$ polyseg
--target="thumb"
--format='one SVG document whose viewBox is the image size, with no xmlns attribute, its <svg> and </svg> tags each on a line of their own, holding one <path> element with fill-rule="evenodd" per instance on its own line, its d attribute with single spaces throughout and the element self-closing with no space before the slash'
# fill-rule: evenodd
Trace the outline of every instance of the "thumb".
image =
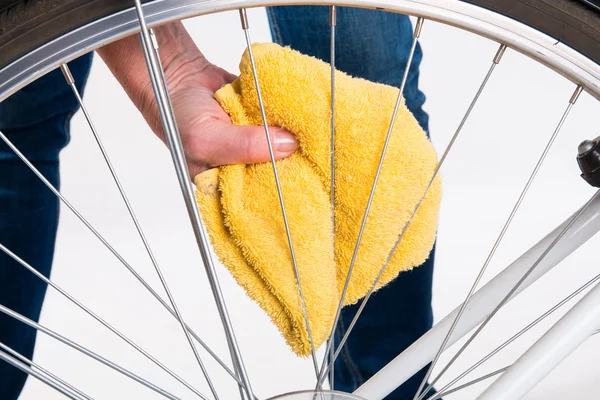
<svg viewBox="0 0 600 400">
<path fill-rule="evenodd" d="M 212 166 L 217 166 L 231 164 L 249 164 L 270 161 L 270 154 L 264 126 L 238 126 L 222 120 L 212 120 L 205 131 L 210 138 L 203 137 L 203 149 L 200 154 L 192 155 L 192 158 L 202 158 Z M 275 159 L 281 159 L 291 155 L 298 149 L 298 142 L 293 134 L 279 127 L 268 127 Z"/>
</svg>

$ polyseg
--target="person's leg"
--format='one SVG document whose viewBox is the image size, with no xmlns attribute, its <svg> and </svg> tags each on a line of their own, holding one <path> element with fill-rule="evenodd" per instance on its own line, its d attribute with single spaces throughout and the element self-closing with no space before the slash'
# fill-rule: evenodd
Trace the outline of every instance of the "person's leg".
<svg viewBox="0 0 600 400">
<path fill-rule="evenodd" d="M 55 70 L 17 92 L 0 104 L 0 129 L 52 184 L 59 187 L 59 152 L 69 141 L 69 120 L 78 108 L 76 100 L 59 70 Z M 58 219 L 59 206 L 58 200 L 12 151 L 0 140 L 0 242 L 43 274 L 48 277 L 51 269 Z M 38 320 L 46 289 L 45 284 L 0 250 L 0 304 L 34 320 Z M 28 358 L 32 358 L 35 341 L 36 331 L 0 312 L 0 341 Z M 18 398 L 26 379 L 26 375 L 0 360 L 0 400 L 14 400 Z M 79 90 L 83 90 L 88 74 L 92 57 L 90 53 L 68 64 L 78 84 Z"/>
<path fill-rule="evenodd" d="M 405 272 L 385 288 L 373 295 L 352 333 L 335 366 L 335 389 L 351 392 L 417 339 L 431 327 L 433 319 L 431 304 L 432 279 L 434 259 L 433 250 L 430 258 L 421 266 L 409 272 Z M 399 87 L 406 65 L 413 37 L 412 24 L 407 16 L 371 10 L 338 7 L 336 34 L 336 68 L 346 73 L 373 81 Z M 329 62 L 330 46 L 329 7 L 288 6 L 267 8 L 273 39 L 278 43 Z M 426 98 L 418 88 L 419 66 L 422 56 L 421 47 L 417 46 L 404 92 L 406 103 L 425 131 L 428 131 L 428 117 L 422 108 Z M 424 374 L 424 369 L 391 394 L 387 399 L 402 400 L 411 400 Z M 358 304 L 344 308 L 337 335 L 338 342 L 358 309 Z"/>
</svg>

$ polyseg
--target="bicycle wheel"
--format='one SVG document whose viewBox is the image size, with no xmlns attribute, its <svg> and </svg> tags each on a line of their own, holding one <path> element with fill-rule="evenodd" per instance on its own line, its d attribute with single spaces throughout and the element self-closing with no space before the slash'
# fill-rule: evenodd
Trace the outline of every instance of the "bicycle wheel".
<svg viewBox="0 0 600 400">
<path fill-rule="evenodd" d="M 479 324 L 482 329 L 501 306 L 591 237 L 599 229 L 596 216 L 597 202 L 595 197 L 563 224 L 535 245 L 492 282 L 475 293 L 477 286 L 556 137 L 582 90 L 599 99 L 600 56 L 598 15 L 593 9 L 572 1 L 547 2 L 519 1 L 472 1 L 467 4 L 446 0 L 396 1 L 346 1 L 325 2 L 281 1 L 276 5 L 321 3 L 328 5 L 376 8 L 383 12 L 399 12 L 452 25 L 499 42 L 499 50 L 490 61 L 492 67 L 472 102 L 473 107 L 508 47 L 548 66 L 573 82 L 573 95 L 565 101 L 567 108 L 526 184 L 465 301 L 451 314 L 354 394 L 314 393 L 285 395 L 291 399 L 307 397 L 380 399 L 431 361 L 436 365 L 442 351 Z M 77 56 L 140 30 L 140 20 L 151 26 L 199 15 L 272 4 L 264 1 L 155 1 L 144 3 L 142 19 L 128 2 L 82 2 L 5 2 L 0 24 L 0 101 L 28 83 Z M 172 127 L 171 147 L 190 214 L 212 289 L 220 309 L 220 318 L 226 329 L 228 343 L 235 361 L 234 367 L 227 367 L 228 384 L 236 389 L 239 384 L 246 398 L 252 397 L 250 378 L 245 370 L 216 276 L 216 271 L 188 184 L 175 132 Z M 539 355 L 532 359 L 534 351 L 526 354 L 480 398 L 519 398 L 541 378 L 541 374 L 527 377 L 527 382 L 520 381 L 514 376 L 540 363 Z M 20 366 L 73 399 L 87 397 L 28 361 L 20 362 L 3 352 L 4 360 Z M 184 385 L 184 394 L 176 396 L 127 371 L 121 371 L 156 393 L 169 398 L 194 395 L 207 397 L 174 373 L 167 371 Z M 568 346 L 553 342 L 552 348 L 564 355 L 594 330 L 594 313 L 590 311 L 589 324 L 577 327 L 579 335 Z M 161 303 L 185 325 L 170 299 Z M 168 100 L 164 93 L 161 103 L 164 108 L 165 121 L 169 123 Z M 187 329 L 191 342 L 198 344 L 201 335 Z M 562 332 L 572 324 L 557 324 L 550 333 Z M 160 92 L 160 66 L 155 65 L 154 77 Z M 456 132 L 456 138 L 473 108 L 469 108 Z M 328 371 L 323 362 L 319 373 L 321 382 Z M 456 382 L 443 386 L 441 393 L 449 393 Z M 556 364 L 562 356 L 556 353 L 547 365 Z M 453 140 L 439 163 L 440 168 L 452 146 Z M 435 383 L 446 370 L 431 377 Z M 126 336 L 112 328 L 113 332 L 127 340 Z M 73 207 L 63 199 L 68 208 Z M 586 287 L 596 282 L 594 278 Z"/>
</svg>

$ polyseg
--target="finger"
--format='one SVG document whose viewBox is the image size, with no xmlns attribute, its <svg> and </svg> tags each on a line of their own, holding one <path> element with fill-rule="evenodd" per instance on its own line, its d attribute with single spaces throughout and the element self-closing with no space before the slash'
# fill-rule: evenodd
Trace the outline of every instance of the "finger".
<svg viewBox="0 0 600 400">
<path fill-rule="evenodd" d="M 230 164 L 249 164 L 270 161 L 270 154 L 264 127 L 258 126 L 238 126 L 225 121 L 217 120 L 211 120 L 202 127 L 204 134 L 198 135 L 194 138 L 195 143 L 190 150 L 192 154 L 187 154 L 191 159 L 206 162 L 212 167 Z M 298 142 L 294 135 L 280 127 L 269 127 L 273 151 L 275 159 L 281 159 L 289 156 L 297 150 Z"/>
</svg>

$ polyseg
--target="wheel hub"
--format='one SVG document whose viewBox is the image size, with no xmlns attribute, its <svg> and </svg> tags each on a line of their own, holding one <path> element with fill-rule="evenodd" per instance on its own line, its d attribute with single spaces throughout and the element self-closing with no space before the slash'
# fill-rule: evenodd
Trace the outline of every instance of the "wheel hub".
<svg viewBox="0 0 600 400">
<path fill-rule="evenodd" d="M 300 391 L 279 395 L 274 397 L 268 400 L 365 400 L 365 399 L 351 394 L 335 391 Z"/>
</svg>

